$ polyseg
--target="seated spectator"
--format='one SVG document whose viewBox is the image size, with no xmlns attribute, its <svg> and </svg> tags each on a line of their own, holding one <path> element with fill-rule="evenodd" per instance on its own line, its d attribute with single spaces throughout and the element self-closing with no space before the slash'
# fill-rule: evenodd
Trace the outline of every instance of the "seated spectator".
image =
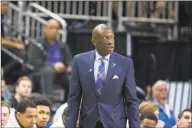
<svg viewBox="0 0 192 128">
<path fill-rule="evenodd" d="M 10 99 L 11 107 L 16 108 L 18 103 L 20 102 L 25 98 L 31 95 L 32 87 L 32 82 L 30 78 L 26 76 L 23 76 L 19 78 L 16 83 L 15 88 L 15 93 L 11 100 Z"/>
<path fill-rule="evenodd" d="M 8 11 L 8 2 L 4 1 L 2 1 L 1 4 L 1 19 L 2 17 L 1 24 L 1 35 L 2 45 L 6 47 L 13 48 L 20 50 L 24 50 L 24 45 L 18 42 L 18 39 L 14 37 L 8 37 L 5 35 L 5 31 L 4 29 L 6 21 L 3 20 L 6 15 Z"/>
<path fill-rule="evenodd" d="M 157 124 L 158 120 L 155 114 L 151 112 L 149 113 L 143 113 L 140 118 L 140 128 L 155 128 Z"/>
<path fill-rule="evenodd" d="M 37 108 L 35 104 L 31 101 L 27 100 L 29 99 L 25 99 L 21 101 L 18 105 L 16 109 L 15 116 L 11 118 L 9 118 L 7 125 L 4 127 L 15 128 L 33 128 L 37 126 L 35 126 L 37 115 Z"/>
<path fill-rule="evenodd" d="M 49 101 L 49 100 L 44 97 L 43 97 L 40 95 L 36 95 L 34 96 L 32 98 L 32 96 L 28 98 L 28 99 L 32 101 L 36 104 L 37 108 L 37 113 L 36 124 L 37 128 L 46 128 L 46 126 L 50 118 L 51 112 L 51 105 Z"/>
<path fill-rule="evenodd" d="M 176 128 L 192 128 L 192 110 L 190 109 L 187 109 L 183 110 L 183 111 L 179 113 L 176 126 L 173 127 Z"/>
<path fill-rule="evenodd" d="M 165 124 L 164 128 L 169 128 L 173 127 L 176 123 L 175 115 L 173 109 L 172 111 L 166 102 L 168 93 L 167 84 L 165 81 L 160 80 L 156 82 L 153 87 L 152 91 L 153 95 L 153 99 L 152 100 L 153 102 L 158 104 L 159 110 L 159 120 L 162 120 Z"/>
<path fill-rule="evenodd" d="M 0 37 L 1 41 L 1 45 L 7 48 L 19 56 L 21 56 L 21 53 L 24 49 L 24 44 L 22 43 L 21 42 L 17 37 L 10 36 L 7 31 L 8 31 L 8 26 L 10 26 L 6 23 L 8 22 L 6 19 L 6 15 L 8 11 L 8 2 L 4 1 L 2 1 L 1 4 L 1 13 L 2 11 L 1 16 L 1 35 Z M 7 76 L 9 72 L 13 70 L 15 67 L 19 65 L 19 61 L 18 63 L 15 59 L 12 58 L 4 52 L 2 50 L 2 65 L 4 69 L 5 75 L 6 76 Z M 7 30 L 6 28 L 7 26 Z"/>
<path fill-rule="evenodd" d="M 9 118 L 10 112 L 10 105 L 7 103 L 3 101 L 1 103 L 1 126 L 4 127 L 5 127 Z"/>
<path fill-rule="evenodd" d="M 159 116 L 158 105 L 154 103 L 153 103 L 150 101 L 146 101 L 142 102 L 139 106 L 139 114 L 141 117 L 142 113 L 150 112 L 152 112 L 158 117 Z"/>
<path fill-rule="evenodd" d="M 64 44 L 58 40 L 57 39 L 58 33 L 59 35 L 60 23 L 54 19 L 50 19 L 52 20 L 49 20 L 44 30 L 44 36 L 37 39 L 36 41 L 40 43 L 40 44 L 43 48 L 43 50 L 39 47 L 37 45 L 31 44 L 29 47 L 27 54 L 29 63 L 35 66 L 35 71 L 33 72 L 40 72 L 41 82 L 42 88 L 41 88 L 44 94 L 48 96 L 50 98 L 52 98 L 52 94 L 54 82 L 55 80 L 59 81 L 59 84 L 64 88 L 65 92 L 65 98 L 64 102 L 66 102 L 68 96 L 69 88 L 69 77 L 68 73 L 70 73 L 72 69 L 71 66 L 72 60 L 72 56 L 69 48 L 66 42 L 65 44 Z"/>
<path fill-rule="evenodd" d="M 50 128 L 60 127 L 65 128 L 66 117 L 68 109 L 68 105 L 64 110 L 63 114 L 62 115 L 62 120 L 59 120 L 52 125 L 51 126 Z"/>
<path fill-rule="evenodd" d="M 158 119 L 159 114 L 158 105 L 154 103 L 153 103 L 150 101 L 146 101 L 142 102 L 139 106 L 139 113 L 140 117 L 143 113 L 152 112 L 157 116 Z M 156 128 L 163 128 L 165 124 L 163 121 L 159 120 L 158 121 Z"/>
<path fill-rule="evenodd" d="M 1 69 L 1 100 L 4 101 L 9 102 L 9 101 L 11 98 L 11 94 L 9 90 L 6 86 L 6 85 L 3 74 L 3 69 Z"/>
</svg>

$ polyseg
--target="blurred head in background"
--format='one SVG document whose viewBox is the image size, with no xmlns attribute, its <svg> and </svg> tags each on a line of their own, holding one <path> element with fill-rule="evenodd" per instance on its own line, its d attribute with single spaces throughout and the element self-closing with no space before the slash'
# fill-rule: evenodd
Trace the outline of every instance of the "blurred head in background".
<svg viewBox="0 0 192 128">
<path fill-rule="evenodd" d="M 30 78 L 26 76 L 23 76 L 19 78 L 16 83 L 15 92 L 16 94 L 14 95 L 20 98 L 23 99 L 26 97 L 30 96 L 32 91 L 32 82 Z"/>
<path fill-rule="evenodd" d="M 160 80 L 156 82 L 153 86 L 153 91 L 152 89 L 153 93 L 153 98 L 159 103 L 164 106 L 166 102 L 168 94 L 167 83 L 164 81 Z"/>
<path fill-rule="evenodd" d="M 3 15 L 3 16 L 7 14 L 8 10 L 8 2 L 4 1 L 1 1 L 1 15 Z"/>
<path fill-rule="evenodd" d="M 49 43 L 55 43 L 56 40 L 59 33 L 60 27 L 60 22 L 54 19 L 50 19 L 44 29 L 44 33 Z"/>
<path fill-rule="evenodd" d="M 5 89 L 5 82 L 4 78 L 3 74 L 4 76 L 3 72 L 3 68 L 1 68 L 1 98 L 2 100 Z"/>
<path fill-rule="evenodd" d="M 158 118 L 159 114 L 158 105 L 154 103 L 153 103 L 150 101 L 146 101 L 142 102 L 139 106 L 139 113 L 140 117 L 143 113 L 149 112 L 153 112 Z"/>
<path fill-rule="evenodd" d="M 3 100 L 3 97 L 5 89 L 5 80 L 3 79 L 1 79 L 1 97 Z"/>
<path fill-rule="evenodd" d="M 184 110 L 180 113 L 179 113 L 177 121 L 177 128 L 192 128 L 192 110 L 190 109 L 186 109 Z"/>
<path fill-rule="evenodd" d="M 155 128 L 157 124 L 158 120 L 155 114 L 151 112 L 147 113 L 143 113 L 140 118 L 140 128 Z"/>
<path fill-rule="evenodd" d="M 6 125 L 9 118 L 10 112 L 10 105 L 7 103 L 3 101 L 1 103 L 1 126 L 4 127 Z"/>
</svg>

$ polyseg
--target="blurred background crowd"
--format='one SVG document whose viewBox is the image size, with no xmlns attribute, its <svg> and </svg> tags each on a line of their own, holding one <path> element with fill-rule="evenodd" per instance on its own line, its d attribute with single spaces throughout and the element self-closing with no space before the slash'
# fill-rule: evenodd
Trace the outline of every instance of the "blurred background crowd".
<svg viewBox="0 0 192 128">
<path fill-rule="evenodd" d="M 192 10 L 192 2 L 188 1 L 116 1 L 8 1 L 1 1 L 1 107 L 1 126 L 16 127 L 20 126 L 29 127 L 35 125 L 40 128 L 43 127 L 64 127 L 67 110 L 67 98 L 69 91 L 69 80 L 72 67 L 73 56 L 80 53 L 89 51 L 95 49 L 91 43 L 91 32 L 94 27 L 102 22 L 112 27 L 115 33 L 115 51 L 120 54 L 132 58 L 134 63 L 138 100 L 140 104 L 139 109 L 142 128 L 147 127 L 161 127 L 172 128 L 170 127 L 180 128 L 184 127 L 191 128 L 192 104 L 191 105 L 192 83 Z M 36 107 L 37 113 L 34 112 Z"/>
</svg>

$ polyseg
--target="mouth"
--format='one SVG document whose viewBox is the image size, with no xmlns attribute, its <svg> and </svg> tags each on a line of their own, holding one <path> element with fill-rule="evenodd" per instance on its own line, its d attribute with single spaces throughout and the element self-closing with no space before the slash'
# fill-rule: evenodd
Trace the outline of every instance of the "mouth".
<svg viewBox="0 0 192 128">
<path fill-rule="evenodd" d="M 108 50 L 113 50 L 115 48 L 111 46 L 112 47 L 107 47 Z"/>
<path fill-rule="evenodd" d="M 41 121 L 41 123 L 46 123 L 46 121 Z"/>
</svg>

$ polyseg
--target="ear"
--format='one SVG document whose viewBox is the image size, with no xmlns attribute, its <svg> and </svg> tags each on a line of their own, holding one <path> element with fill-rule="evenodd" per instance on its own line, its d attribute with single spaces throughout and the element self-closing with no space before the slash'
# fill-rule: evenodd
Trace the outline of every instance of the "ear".
<svg viewBox="0 0 192 128">
<path fill-rule="evenodd" d="M 17 112 L 16 115 L 17 118 L 20 118 L 21 117 L 21 113 L 19 112 Z"/>
<path fill-rule="evenodd" d="M 176 125 L 178 126 L 180 122 L 180 120 L 178 118 L 176 121 Z"/>
<path fill-rule="evenodd" d="M 92 37 L 91 41 L 95 47 L 96 40 Z"/>
</svg>

